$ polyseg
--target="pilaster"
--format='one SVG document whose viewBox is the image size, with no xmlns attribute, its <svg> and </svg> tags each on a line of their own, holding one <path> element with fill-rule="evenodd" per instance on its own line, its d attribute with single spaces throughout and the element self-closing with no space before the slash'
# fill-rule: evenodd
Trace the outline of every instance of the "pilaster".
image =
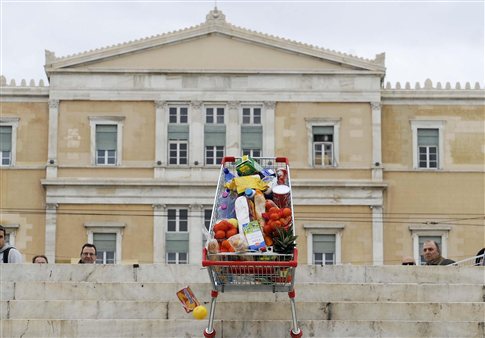
<svg viewBox="0 0 485 338">
<path fill-rule="evenodd" d="M 239 101 L 229 101 L 228 104 L 228 111 L 226 125 L 226 147 L 225 152 L 226 156 L 232 156 L 239 157 L 242 151 L 241 146 L 241 140 L 240 119 L 241 105 Z"/>
<path fill-rule="evenodd" d="M 46 203 L 46 211 L 45 218 L 46 216 L 45 229 L 45 254 L 49 261 L 50 262 L 55 263 L 56 253 L 56 236 L 57 216 L 57 212 L 58 204 L 54 203 Z"/>
<path fill-rule="evenodd" d="M 273 101 L 265 101 L 263 104 L 264 109 L 263 114 L 263 122 L 264 120 L 263 129 L 263 147 L 262 152 L 263 156 L 268 157 L 275 157 L 275 109 L 276 103 Z"/>
<path fill-rule="evenodd" d="M 201 166 L 204 165 L 205 152 L 204 151 L 204 120 L 203 103 L 200 101 L 193 101 L 190 103 L 189 116 L 190 129 L 189 138 L 189 164 L 191 165 L 196 163 Z"/>
<path fill-rule="evenodd" d="M 164 216 L 166 209 L 166 205 L 162 204 L 152 204 L 153 210 L 153 263 L 165 263 L 165 232 L 167 227 L 166 222 L 168 218 Z"/>
<path fill-rule="evenodd" d="M 59 101 L 59 100 L 50 99 L 49 102 L 49 115 L 48 138 L 48 160 L 46 170 L 46 178 L 57 178 L 57 165 L 58 167 L 57 158 L 57 151 L 58 129 Z"/>
<path fill-rule="evenodd" d="M 204 220 L 203 205 L 197 204 L 189 205 L 189 263 L 192 265 L 200 265 L 202 260 L 202 228 L 204 225 Z"/>
<path fill-rule="evenodd" d="M 381 130 L 381 106 L 382 106 L 380 102 L 371 102 L 372 116 L 372 181 L 382 181 L 383 177 L 382 161 Z"/>
<path fill-rule="evenodd" d="M 383 209 L 381 206 L 371 206 L 372 210 L 372 239 L 373 261 L 373 265 L 383 265 L 383 257 L 384 253 L 383 242 L 383 221 L 382 217 Z"/>
<path fill-rule="evenodd" d="M 168 106 L 166 101 L 159 101 L 155 101 L 155 107 L 156 111 L 155 118 L 155 161 L 154 178 L 158 179 L 163 176 L 163 168 L 160 167 L 167 163 L 167 149 L 166 138 L 163 136 L 166 135 L 167 130 L 166 126 Z"/>
</svg>

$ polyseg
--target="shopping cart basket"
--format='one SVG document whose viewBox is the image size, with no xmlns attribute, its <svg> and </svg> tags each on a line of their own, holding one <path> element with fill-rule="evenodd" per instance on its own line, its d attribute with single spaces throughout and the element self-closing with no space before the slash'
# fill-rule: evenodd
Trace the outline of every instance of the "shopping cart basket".
<svg viewBox="0 0 485 338">
<path fill-rule="evenodd" d="M 231 291 L 282 292 L 287 292 L 290 300 L 292 319 L 292 325 L 290 332 L 290 337 L 302 337 L 302 331 L 298 326 L 296 313 L 294 284 L 295 280 L 295 270 L 297 266 L 297 251 L 295 247 L 292 254 L 280 254 L 272 251 L 264 252 L 224 253 L 210 254 L 205 247 L 203 253 L 202 265 L 207 268 L 212 285 L 211 300 L 209 315 L 208 326 L 204 331 L 204 336 L 208 338 L 215 338 L 216 332 L 213 326 L 216 303 L 219 292 Z M 221 173 L 219 177 L 210 228 L 210 232 L 217 219 L 216 209 L 217 205 L 217 198 L 225 188 L 224 168 L 228 168 L 232 173 L 236 173 L 236 157 L 224 157 L 221 167 Z M 282 178 L 285 184 L 291 188 L 288 159 L 281 157 L 275 158 L 262 158 L 256 159 L 263 168 L 270 168 L 276 172 L 283 168 L 285 177 Z M 290 206 L 293 211 L 293 206 L 290 198 Z M 294 220 L 292 219 L 293 229 L 294 233 Z"/>
</svg>

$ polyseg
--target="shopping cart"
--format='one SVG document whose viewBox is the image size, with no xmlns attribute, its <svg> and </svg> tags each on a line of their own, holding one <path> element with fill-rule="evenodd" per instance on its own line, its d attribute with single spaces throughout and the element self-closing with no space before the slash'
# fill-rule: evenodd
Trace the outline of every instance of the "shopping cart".
<svg viewBox="0 0 485 338">
<path fill-rule="evenodd" d="M 292 254 L 282 254 L 270 251 L 264 252 L 224 253 L 210 254 L 205 247 L 203 253 L 202 265 L 207 268 L 212 285 L 211 298 L 211 304 L 209 313 L 208 326 L 204 331 L 204 336 L 208 338 L 215 338 L 216 332 L 213 326 L 216 303 L 219 292 L 231 291 L 276 292 L 287 292 L 290 300 L 292 317 L 292 325 L 290 332 L 290 337 L 302 337 L 302 331 L 298 326 L 296 313 L 294 284 L 295 280 L 295 270 L 297 266 L 297 249 L 294 247 Z M 279 157 L 275 158 L 257 158 L 257 162 L 264 168 L 273 170 L 283 176 L 278 178 L 291 188 L 289 164 L 287 158 Z M 225 188 L 224 168 L 228 168 L 232 174 L 236 174 L 236 157 L 225 157 L 222 162 L 221 173 L 219 177 L 210 227 L 210 232 L 217 220 L 217 210 L 218 198 Z M 293 211 L 293 206 L 290 193 L 290 206 Z M 294 221 L 292 212 L 292 226 L 294 234 Z"/>
</svg>

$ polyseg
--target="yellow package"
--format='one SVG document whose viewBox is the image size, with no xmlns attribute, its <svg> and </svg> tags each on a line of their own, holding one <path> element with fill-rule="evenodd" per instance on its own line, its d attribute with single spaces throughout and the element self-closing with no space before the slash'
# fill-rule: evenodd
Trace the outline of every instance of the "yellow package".
<svg viewBox="0 0 485 338">
<path fill-rule="evenodd" d="M 250 176 L 235 177 L 230 183 L 226 183 L 225 187 L 231 190 L 235 190 L 239 194 L 241 194 L 248 188 L 264 191 L 268 188 L 268 184 L 262 181 L 259 175 L 254 175 Z"/>
</svg>

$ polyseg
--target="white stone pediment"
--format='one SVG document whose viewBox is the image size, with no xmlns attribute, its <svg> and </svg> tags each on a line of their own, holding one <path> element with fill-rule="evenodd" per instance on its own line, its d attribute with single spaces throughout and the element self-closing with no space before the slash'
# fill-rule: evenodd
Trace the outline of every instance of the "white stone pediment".
<svg viewBox="0 0 485 338">
<path fill-rule="evenodd" d="M 219 11 L 215 10 L 210 12 L 205 23 L 186 29 L 70 56 L 57 58 L 53 52 L 46 51 L 46 70 L 48 74 L 58 71 L 65 72 L 174 72 L 199 72 L 250 73 L 254 72 L 283 73 L 299 72 L 306 73 L 375 73 L 384 75 L 385 70 L 383 53 L 374 60 L 369 60 L 292 41 L 236 27 L 226 22 L 224 15 Z"/>
</svg>

